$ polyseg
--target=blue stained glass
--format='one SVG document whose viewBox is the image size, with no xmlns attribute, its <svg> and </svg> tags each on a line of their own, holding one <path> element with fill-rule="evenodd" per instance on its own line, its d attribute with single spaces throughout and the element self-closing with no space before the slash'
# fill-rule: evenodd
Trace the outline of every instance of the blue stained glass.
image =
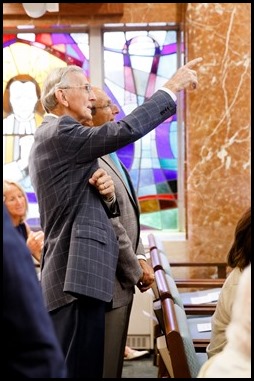
<svg viewBox="0 0 254 381">
<path fill-rule="evenodd" d="M 165 182 L 166 180 L 165 172 L 161 169 L 153 169 L 154 183 L 159 184 L 157 183 Z"/>
<path fill-rule="evenodd" d="M 173 31 L 154 31 L 150 32 L 138 30 L 124 33 L 106 32 L 104 41 L 105 73 L 105 83 L 119 101 L 119 105 L 125 114 L 136 106 L 141 104 L 154 93 L 154 91 L 164 84 L 168 78 L 172 76 L 177 69 L 177 33 Z M 141 220 L 142 228 L 173 229 L 178 229 L 178 209 L 176 201 L 177 193 L 178 160 L 177 149 L 177 117 L 175 115 L 155 129 L 155 134 L 150 133 L 139 141 L 118 151 L 118 155 L 129 170 L 141 205 Z M 168 201 L 161 203 L 155 203 L 154 195 L 168 194 Z M 116 54 L 119 65 L 119 48 L 122 48 L 122 67 L 112 67 Z M 117 73 L 117 77 L 124 79 L 119 81 L 119 87 L 111 86 L 114 82 L 114 69 Z M 170 224 L 167 212 L 173 218 Z M 158 206 L 164 209 L 157 211 Z M 154 214 L 150 211 L 154 208 Z"/>
</svg>

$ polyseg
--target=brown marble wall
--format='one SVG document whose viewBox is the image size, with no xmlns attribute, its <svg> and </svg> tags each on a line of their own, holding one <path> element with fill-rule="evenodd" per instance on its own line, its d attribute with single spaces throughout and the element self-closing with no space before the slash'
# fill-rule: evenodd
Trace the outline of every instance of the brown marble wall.
<svg viewBox="0 0 254 381">
<path fill-rule="evenodd" d="M 188 94 L 186 121 L 187 157 L 186 164 L 187 182 L 186 186 L 187 194 L 187 214 L 188 254 L 194 260 L 223 260 L 232 241 L 235 226 L 243 211 L 250 205 L 251 199 L 250 176 L 250 135 L 251 131 L 250 122 L 251 114 L 250 91 L 251 69 L 250 65 L 251 45 L 251 4 L 215 3 L 188 3 L 187 7 L 185 24 L 186 36 L 186 47 L 188 54 L 188 60 L 200 56 L 204 57 L 199 69 L 199 90 Z"/>
</svg>

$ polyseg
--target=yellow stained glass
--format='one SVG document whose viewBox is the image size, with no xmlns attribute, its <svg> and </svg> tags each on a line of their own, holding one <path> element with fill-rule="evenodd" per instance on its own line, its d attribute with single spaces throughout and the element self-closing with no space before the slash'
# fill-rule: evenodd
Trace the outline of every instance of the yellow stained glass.
<svg viewBox="0 0 254 381">
<path fill-rule="evenodd" d="M 10 79 L 19 74 L 25 74 L 29 73 L 38 83 L 41 86 L 48 71 L 52 70 L 55 67 L 62 67 L 67 66 L 66 62 L 51 54 L 44 49 L 39 48 L 23 43 L 17 42 L 3 49 L 3 93 L 7 83 Z"/>
</svg>

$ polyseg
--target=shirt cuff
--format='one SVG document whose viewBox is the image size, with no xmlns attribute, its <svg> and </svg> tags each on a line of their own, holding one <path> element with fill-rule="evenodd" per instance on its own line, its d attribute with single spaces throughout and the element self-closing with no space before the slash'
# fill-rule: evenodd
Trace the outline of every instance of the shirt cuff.
<svg viewBox="0 0 254 381">
<path fill-rule="evenodd" d="M 177 97 L 175 93 L 169 89 L 165 87 L 160 87 L 162 88 L 158 89 L 164 91 L 169 94 L 176 104 L 177 98 Z"/>
<path fill-rule="evenodd" d="M 139 260 L 143 260 L 147 261 L 147 259 L 145 255 L 139 254 L 137 256 L 138 261 Z"/>
<path fill-rule="evenodd" d="M 116 199 L 116 195 L 114 193 L 114 195 L 111 199 L 107 200 L 108 199 L 103 198 L 103 200 L 107 206 L 111 206 L 110 205 L 115 203 Z"/>
</svg>

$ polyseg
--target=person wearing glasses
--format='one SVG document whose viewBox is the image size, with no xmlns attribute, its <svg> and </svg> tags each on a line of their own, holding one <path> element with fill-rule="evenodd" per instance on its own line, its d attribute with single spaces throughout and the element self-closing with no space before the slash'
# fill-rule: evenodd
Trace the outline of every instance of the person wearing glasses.
<svg viewBox="0 0 254 381">
<path fill-rule="evenodd" d="M 81 67 L 73 65 L 53 69 L 45 79 L 41 95 L 41 102 L 46 112 L 42 123 L 35 132 L 34 139 L 29 158 L 29 173 L 37 197 L 42 228 L 45 235 L 44 251 L 41 261 L 41 284 L 45 303 L 54 323 L 58 337 L 63 349 L 70 378 L 102 378 L 103 370 L 105 315 L 107 305 L 112 301 L 119 251 L 118 238 L 122 233 L 120 225 L 115 231 L 109 218 L 118 216 L 119 212 L 116 201 L 110 198 L 106 199 L 107 205 L 99 194 L 98 189 L 107 189 L 109 185 L 101 176 L 88 180 L 98 167 L 98 158 L 138 140 L 176 112 L 176 94 L 183 89 L 197 87 L 198 81 L 195 67 L 203 58 L 196 58 L 180 68 L 152 97 L 119 122 L 109 122 L 99 127 L 85 127 L 84 124 L 92 119 L 92 102 L 97 99 Z"/>
<path fill-rule="evenodd" d="M 116 196 L 119 204 L 120 216 L 111 220 L 111 221 L 117 232 L 117 225 L 120 224 L 122 229 L 122 234 L 119 238 L 119 254 L 115 279 L 113 298 L 106 311 L 103 378 L 122 378 L 123 360 L 133 360 L 149 354 L 147 350 L 139 351 L 126 346 L 127 335 L 131 311 L 135 289 L 135 284 L 142 293 L 152 286 L 154 279 L 154 271 L 147 261 L 144 248 L 140 236 L 139 205 L 135 190 L 127 169 L 119 160 L 117 154 L 114 152 L 99 158 L 99 166 L 105 170 L 111 177 L 114 183 Z M 113 122 L 120 109 L 112 101 L 105 91 L 97 87 L 93 87 L 93 91 L 97 99 L 92 102 L 92 111 L 93 119 L 89 125 L 94 126 L 100 126 L 108 122 Z"/>
</svg>

